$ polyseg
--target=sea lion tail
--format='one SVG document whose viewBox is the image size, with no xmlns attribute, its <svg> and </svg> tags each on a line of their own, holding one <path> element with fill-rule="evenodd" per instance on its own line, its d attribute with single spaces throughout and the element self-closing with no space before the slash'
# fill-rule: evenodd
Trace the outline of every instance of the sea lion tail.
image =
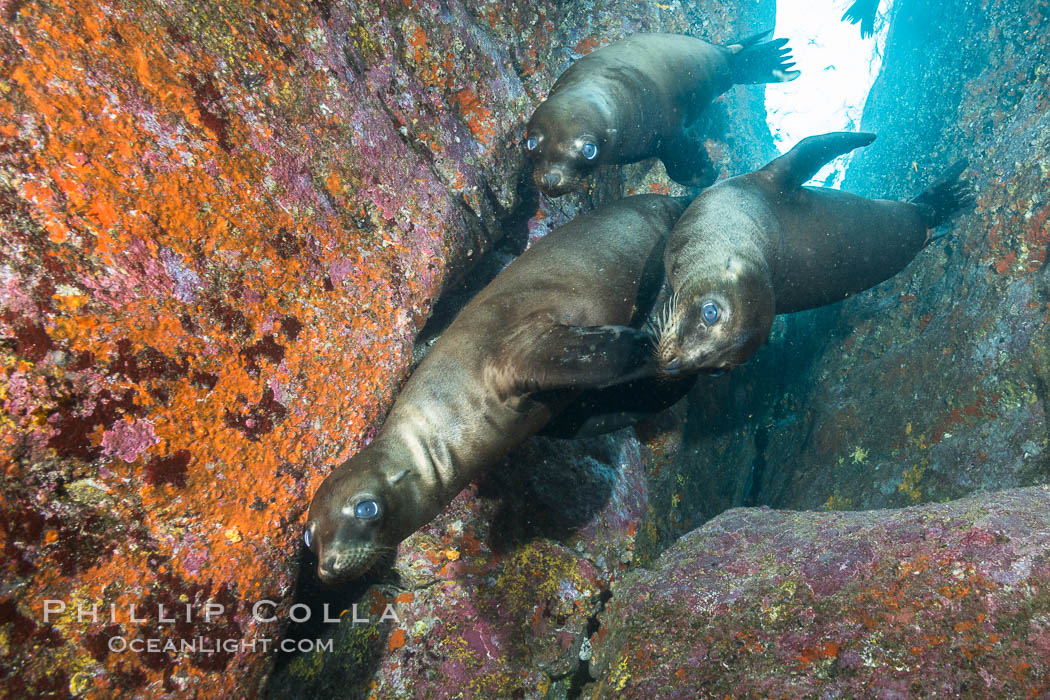
<svg viewBox="0 0 1050 700">
<path fill-rule="evenodd" d="M 879 0 L 856 0 L 846 11 L 840 21 L 846 21 L 852 24 L 856 24 L 860 23 L 860 27 L 862 38 L 870 38 L 874 32 L 874 24 L 879 3 Z"/>
<path fill-rule="evenodd" d="M 955 214 L 973 204 L 974 198 L 972 189 L 966 181 L 959 178 L 968 165 L 968 160 L 962 159 L 950 166 L 941 177 L 930 185 L 911 201 L 922 209 L 928 228 L 933 229 L 948 221 Z M 929 240 L 935 240 L 938 236 L 933 236 Z"/>
<path fill-rule="evenodd" d="M 724 47 L 730 51 L 729 59 L 731 80 L 733 84 L 746 84 L 780 82 L 787 82 L 796 79 L 801 72 L 790 69 L 796 64 L 792 62 L 791 49 L 786 46 L 788 39 L 782 38 L 767 42 L 757 43 L 760 39 L 770 32 L 765 32 Z"/>
</svg>

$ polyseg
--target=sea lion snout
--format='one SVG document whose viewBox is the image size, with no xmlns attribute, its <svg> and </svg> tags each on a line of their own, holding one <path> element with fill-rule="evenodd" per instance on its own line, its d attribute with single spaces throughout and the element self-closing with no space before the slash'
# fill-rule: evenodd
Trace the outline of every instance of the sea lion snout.
<svg viewBox="0 0 1050 700">
<path fill-rule="evenodd" d="M 538 189 L 548 196 L 556 197 L 571 191 L 572 185 L 567 183 L 568 179 L 563 169 L 556 166 L 546 167 L 537 165 L 534 175 L 534 182 Z"/>
<path fill-rule="evenodd" d="M 655 341 L 655 352 L 658 370 L 663 377 L 674 378 L 687 374 L 726 372 L 738 365 L 736 335 L 739 327 L 733 322 L 729 299 L 721 293 L 711 291 L 697 295 L 691 292 L 675 293 L 654 323 L 652 330 Z"/>
<path fill-rule="evenodd" d="M 576 189 L 580 185 L 581 176 L 574 172 L 568 172 L 564 164 L 550 160 L 544 162 L 536 162 L 533 179 L 536 187 L 549 197 L 559 197 Z"/>
<path fill-rule="evenodd" d="M 379 558 L 383 550 L 375 547 L 360 546 L 349 549 L 331 552 L 319 560 L 317 569 L 318 575 L 323 583 L 328 584 L 351 580 L 358 577 L 369 570 Z"/>
</svg>

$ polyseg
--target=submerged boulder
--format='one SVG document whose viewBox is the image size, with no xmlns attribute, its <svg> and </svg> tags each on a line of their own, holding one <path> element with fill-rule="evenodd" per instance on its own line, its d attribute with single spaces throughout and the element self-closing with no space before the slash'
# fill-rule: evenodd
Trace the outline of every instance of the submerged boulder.
<svg viewBox="0 0 1050 700">
<path fill-rule="evenodd" d="M 976 492 L 1033 485 L 1050 482 L 1048 375 L 1050 371 L 1050 277 L 1045 262 L 1050 236 L 1047 164 L 1050 160 L 1050 77 L 1044 69 L 1050 59 L 1050 11 L 1044 3 L 956 0 L 935 5 L 911 0 L 894 2 L 881 70 L 865 106 L 861 129 L 878 133 L 877 141 L 854 155 L 842 188 L 870 197 L 912 198 L 959 158 L 970 161 L 965 174 L 978 199 L 941 231 L 949 235 L 931 244 L 902 273 L 869 291 L 828 307 L 777 318 L 770 342 L 732 375 L 704 382 L 693 392 L 679 456 L 673 467 L 683 478 L 652 489 L 661 545 L 730 507 L 760 505 L 793 509 L 857 509 L 897 507 L 961 497 Z"/>
<path fill-rule="evenodd" d="M 0 695 L 112 696 L 254 695 L 273 660 L 272 648 L 288 616 L 305 508 L 320 479 L 373 435 L 411 363 L 413 341 L 436 299 L 502 238 L 514 251 L 594 198 L 669 188 L 661 167 L 641 163 L 552 208 L 530 194 L 521 139 L 524 120 L 558 74 L 580 53 L 640 29 L 687 31 L 721 42 L 772 26 L 773 3 L 541 3 L 321 0 L 317 2 L 30 2 L 4 2 L 0 41 L 0 405 L 0 540 L 4 548 L 0 597 Z M 714 109 L 707 147 L 718 166 L 733 173 L 763 161 L 771 149 L 758 87 L 737 88 Z M 121 643 L 157 639 L 158 653 L 121 650 Z M 252 615 L 259 600 L 277 601 L 277 614 Z M 165 622 L 174 610 L 187 611 L 178 623 Z"/>
<path fill-rule="evenodd" d="M 734 508 L 678 540 L 651 568 L 631 571 L 615 584 L 594 636 L 591 674 L 598 680 L 582 692 L 585 698 L 806 697 L 1038 697 L 1050 692 L 1050 486 L 974 496 L 949 503 L 882 511 L 821 513 Z"/>
<path fill-rule="evenodd" d="M 648 501 L 640 447 L 626 433 L 587 440 L 566 441 L 535 438 L 501 464 L 478 486 L 465 490 L 436 520 L 403 542 L 393 569 L 382 574 L 380 583 L 365 583 L 333 597 L 349 609 L 338 624 L 293 630 L 296 638 L 331 640 L 331 648 L 283 659 L 267 690 L 270 698 L 305 698 L 346 696 L 383 698 L 518 697 L 561 697 L 582 682 L 578 674 L 593 618 L 612 584 L 633 562 L 634 537 Z M 320 592 L 306 598 L 319 614 L 330 595 Z"/>
</svg>

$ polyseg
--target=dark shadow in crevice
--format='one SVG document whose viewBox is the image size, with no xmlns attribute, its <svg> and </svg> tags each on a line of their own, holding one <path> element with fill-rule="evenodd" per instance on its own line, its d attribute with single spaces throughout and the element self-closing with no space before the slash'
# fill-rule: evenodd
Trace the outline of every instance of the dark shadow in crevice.
<svg viewBox="0 0 1050 700">
<path fill-rule="evenodd" d="M 418 361 L 433 342 L 447 327 L 459 312 L 470 300 L 496 277 L 502 269 L 525 250 L 528 242 L 528 222 L 539 206 L 539 191 L 531 184 L 532 170 L 531 164 L 518 178 L 514 200 L 517 204 L 511 209 L 503 208 L 492 190 L 486 186 L 485 191 L 486 198 L 496 215 L 497 225 L 502 234 L 494 245 L 460 279 L 444 289 L 434 306 L 430 317 L 418 334 L 415 343 L 416 350 L 414 360 Z"/>
<path fill-rule="evenodd" d="M 581 658 L 578 665 L 573 673 L 568 679 L 568 686 L 566 690 L 566 700 L 577 700 L 582 697 L 585 686 L 597 680 L 590 674 L 590 658 Z M 596 609 L 593 615 L 589 618 L 584 635 L 585 640 L 590 640 L 600 629 L 600 615 L 604 610 L 608 602 L 613 596 L 611 591 L 605 589 L 600 592 Z"/>
<path fill-rule="evenodd" d="M 261 692 L 261 697 L 274 699 L 328 697 L 334 697 L 324 685 L 335 682 L 347 689 L 338 696 L 350 698 L 366 697 L 365 688 L 380 666 L 384 655 L 389 626 L 380 626 L 378 635 L 368 643 L 368 651 L 358 654 L 352 667 L 346 666 L 337 680 L 332 673 L 320 670 L 308 679 L 295 678 L 288 667 L 293 660 L 303 657 L 299 644 L 310 646 L 320 640 L 337 640 L 346 634 L 344 627 L 351 625 L 351 612 L 347 612 L 342 622 L 325 622 L 326 618 L 339 618 L 343 611 L 353 611 L 355 604 L 359 606 L 358 618 L 368 617 L 363 595 L 379 580 L 389 581 L 393 557 L 385 558 L 363 577 L 340 584 L 328 586 L 322 583 L 316 574 L 317 558 L 303 546 L 300 551 L 296 584 L 291 606 L 306 606 L 309 610 L 308 616 L 303 607 L 296 608 L 295 617 L 304 620 L 300 622 L 290 621 L 277 647 L 278 651 L 268 682 Z M 289 644 L 290 652 L 283 649 L 285 644 Z"/>
<path fill-rule="evenodd" d="M 595 438 L 583 440 L 558 440 L 540 437 L 533 437 L 491 469 L 479 484 L 479 495 L 497 501 L 497 507 L 491 518 L 490 546 L 498 553 L 510 552 L 534 539 L 547 539 L 562 542 L 574 536 L 579 528 L 589 522 L 609 502 L 619 477 L 617 469 L 616 440 L 611 438 Z"/>
<path fill-rule="evenodd" d="M 752 507 L 762 505 L 760 498 L 760 489 L 763 482 L 767 464 L 766 461 L 765 450 L 768 444 L 768 433 L 765 425 L 759 425 L 756 430 L 754 440 L 756 454 L 752 466 L 748 482 L 745 487 L 745 493 L 742 504 L 745 507 Z"/>
</svg>

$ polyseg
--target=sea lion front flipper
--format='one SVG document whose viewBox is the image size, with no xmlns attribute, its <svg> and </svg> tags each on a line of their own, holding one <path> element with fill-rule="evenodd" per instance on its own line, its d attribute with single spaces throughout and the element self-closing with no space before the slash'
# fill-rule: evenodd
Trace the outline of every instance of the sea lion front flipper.
<svg viewBox="0 0 1050 700">
<path fill-rule="evenodd" d="M 839 156 L 860 147 L 868 145 L 876 138 L 875 134 L 867 132 L 832 132 L 803 139 L 784 155 L 770 162 L 759 171 L 770 175 L 783 191 L 797 188 L 810 179 L 827 163 Z"/>
<path fill-rule="evenodd" d="M 555 325 L 532 344 L 518 376 L 519 390 L 525 393 L 566 389 L 598 389 L 629 381 L 656 375 L 657 371 L 651 338 L 644 330 L 623 326 L 581 326 Z"/>
<path fill-rule="evenodd" d="M 690 138 L 683 129 L 679 136 L 662 145 L 659 156 L 665 167 L 668 177 L 677 183 L 687 187 L 706 187 L 717 181 L 718 173 L 700 138 Z"/>
</svg>

